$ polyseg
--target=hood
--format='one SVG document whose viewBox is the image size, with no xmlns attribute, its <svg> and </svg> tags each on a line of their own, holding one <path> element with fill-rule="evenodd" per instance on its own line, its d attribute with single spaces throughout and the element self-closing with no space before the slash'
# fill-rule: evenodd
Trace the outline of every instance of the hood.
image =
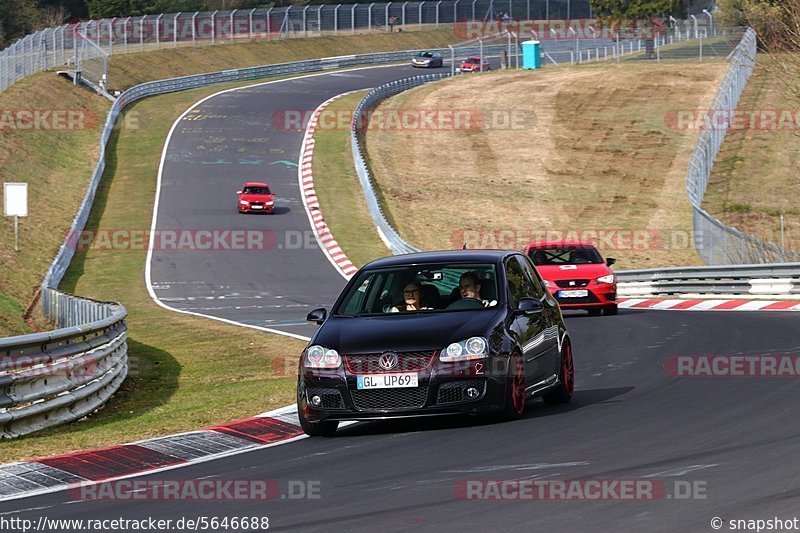
<svg viewBox="0 0 800 533">
<path fill-rule="evenodd" d="M 266 202 L 274 200 L 274 195 L 270 194 L 242 194 L 240 198 L 241 200 L 245 200 L 249 202 Z"/>
<path fill-rule="evenodd" d="M 431 349 L 442 349 L 451 343 L 467 339 L 472 336 L 487 336 L 502 314 L 502 309 L 494 310 L 459 311 L 425 314 L 396 314 L 367 317 L 330 317 L 314 336 L 311 343 L 335 349 L 341 354 L 417 351 Z"/>
<path fill-rule="evenodd" d="M 536 266 L 537 270 L 543 278 L 550 281 L 570 279 L 594 279 L 614 273 L 604 262 L 597 264 L 559 265 L 546 265 Z"/>
</svg>

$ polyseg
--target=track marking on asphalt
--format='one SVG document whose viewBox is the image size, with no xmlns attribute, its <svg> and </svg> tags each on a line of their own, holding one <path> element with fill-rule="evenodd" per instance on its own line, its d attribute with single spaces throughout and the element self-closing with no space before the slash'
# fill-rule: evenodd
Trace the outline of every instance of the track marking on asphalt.
<svg viewBox="0 0 800 533">
<path fill-rule="evenodd" d="M 707 464 L 703 465 L 692 465 L 684 467 L 679 467 L 654 473 L 652 474 L 643 475 L 642 478 L 665 477 L 673 477 L 682 476 L 691 472 L 719 466 L 718 464 Z"/>
<path fill-rule="evenodd" d="M 527 464 L 509 465 L 481 466 L 467 469 L 451 470 L 445 470 L 444 473 L 475 473 L 490 472 L 508 470 L 524 471 L 529 470 L 537 470 L 551 468 L 571 467 L 578 466 L 585 466 L 590 464 L 589 462 L 581 461 L 576 462 L 556 463 L 539 463 Z"/>
</svg>

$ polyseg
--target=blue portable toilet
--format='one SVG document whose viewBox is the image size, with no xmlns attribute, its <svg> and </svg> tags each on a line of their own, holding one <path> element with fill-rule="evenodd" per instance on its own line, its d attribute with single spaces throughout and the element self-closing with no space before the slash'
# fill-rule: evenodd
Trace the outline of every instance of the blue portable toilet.
<svg viewBox="0 0 800 533">
<path fill-rule="evenodd" d="M 541 59 L 540 42 L 535 40 L 521 42 L 523 61 L 523 69 L 536 69 L 541 68 Z"/>
</svg>

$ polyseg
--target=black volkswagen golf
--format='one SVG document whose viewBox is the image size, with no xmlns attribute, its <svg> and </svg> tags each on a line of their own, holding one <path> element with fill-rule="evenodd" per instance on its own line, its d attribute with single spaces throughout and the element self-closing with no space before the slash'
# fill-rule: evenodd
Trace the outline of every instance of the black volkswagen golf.
<svg viewBox="0 0 800 533">
<path fill-rule="evenodd" d="M 401 417 L 464 414 L 497 413 L 508 420 L 521 417 L 527 400 L 540 395 L 547 403 L 567 403 L 572 398 L 574 375 L 571 342 L 560 310 L 528 258 L 518 252 L 495 250 L 458 250 L 401 255 L 376 260 L 364 266 L 350 279 L 329 313 L 324 309 L 315 309 L 306 318 L 321 325 L 300 357 L 297 394 L 298 414 L 303 430 L 310 435 L 332 435 L 342 420 L 370 420 Z"/>
</svg>

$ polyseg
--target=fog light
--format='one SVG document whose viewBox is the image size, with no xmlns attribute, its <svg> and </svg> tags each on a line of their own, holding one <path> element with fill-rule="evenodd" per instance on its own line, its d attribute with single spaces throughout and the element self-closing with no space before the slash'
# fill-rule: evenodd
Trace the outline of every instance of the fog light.
<svg viewBox="0 0 800 533">
<path fill-rule="evenodd" d="M 321 396 L 315 395 L 311 397 L 311 403 L 315 406 L 320 406 L 322 402 L 322 401 L 320 397 Z"/>
<path fill-rule="evenodd" d="M 471 399 L 475 399 L 479 396 L 479 392 L 476 388 L 472 387 L 468 387 L 466 391 L 467 396 Z"/>
</svg>

